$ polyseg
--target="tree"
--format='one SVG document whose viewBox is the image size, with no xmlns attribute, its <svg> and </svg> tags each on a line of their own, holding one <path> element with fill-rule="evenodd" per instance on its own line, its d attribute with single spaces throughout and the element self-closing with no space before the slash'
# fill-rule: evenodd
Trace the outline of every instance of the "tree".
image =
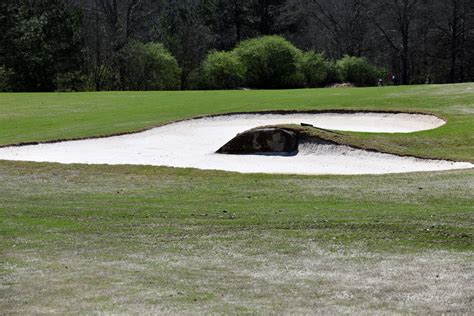
<svg viewBox="0 0 474 316">
<path fill-rule="evenodd" d="M 243 0 L 204 0 L 200 2 L 199 9 L 199 14 L 205 24 L 213 34 L 214 40 L 214 47 L 218 49 L 231 49 L 239 42 L 250 35 L 251 18 L 249 1 Z"/>
<path fill-rule="evenodd" d="M 117 89 L 120 85 L 120 67 L 118 59 L 118 53 L 132 39 L 140 39 L 148 41 L 151 39 L 152 22 L 154 17 L 161 8 L 161 1 L 145 0 L 68 0 L 70 6 L 75 8 L 81 11 L 83 17 L 82 32 L 83 49 L 85 54 L 85 59 L 84 67 L 89 76 L 95 90 L 100 90 Z"/>
<path fill-rule="evenodd" d="M 447 1 L 439 2 L 431 6 L 432 12 L 440 12 L 438 14 L 430 16 L 430 21 L 434 27 L 435 31 L 438 31 L 438 41 L 442 46 L 441 51 L 447 53 L 441 58 L 449 60 L 449 72 L 447 76 L 447 81 L 452 82 L 463 81 L 465 76 L 464 72 L 465 66 L 466 47 L 470 32 L 474 31 L 473 15 L 474 13 L 474 3 L 470 0 L 451 0 Z"/>
<path fill-rule="evenodd" d="M 261 35 L 270 35 L 275 33 L 278 28 L 276 23 L 278 20 L 278 15 L 280 14 L 280 10 L 286 2 L 285 0 L 253 0 L 253 7 L 255 11 L 256 23 L 256 27 Z"/>
<path fill-rule="evenodd" d="M 323 38 L 326 43 L 326 49 L 333 58 L 339 58 L 346 54 L 354 56 L 360 56 L 368 50 L 370 31 L 369 18 L 368 20 L 369 10 L 369 1 L 365 0 L 342 0 L 338 1 L 320 0 L 305 1 L 305 7 L 311 16 L 325 31 Z"/>
<path fill-rule="evenodd" d="M 181 77 L 181 89 L 186 89 L 189 85 L 189 76 L 200 64 L 209 49 L 210 43 L 210 37 L 209 30 L 202 22 L 199 15 L 198 4 L 195 0 L 169 0 L 168 4 L 164 6 L 156 25 L 156 32 L 153 36 L 161 42 L 163 42 L 176 58 L 182 70 Z"/>
<path fill-rule="evenodd" d="M 2 19 L 2 35 L 0 39 L 1 55 L 1 66 L 10 73 L 9 81 L 14 91 L 51 91 L 56 89 L 58 77 L 64 77 L 65 73 L 69 77 L 79 75 L 81 68 L 81 45 L 79 33 L 80 20 L 79 15 L 67 9 L 63 1 L 59 0 L 51 0 L 29 1 L 25 0 L 17 1 L 5 0 L 0 7 Z"/>
<path fill-rule="evenodd" d="M 410 63 L 410 50 L 412 42 L 412 35 L 417 18 L 419 18 L 420 0 L 384 0 L 374 3 L 372 14 L 372 21 L 392 49 L 398 54 L 401 65 L 401 76 L 402 84 L 410 84 L 410 75 L 409 71 Z"/>
<path fill-rule="evenodd" d="M 146 19 L 156 12 L 156 5 L 153 5 L 151 0 L 94 0 L 94 5 L 92 6 L 94 14 L 101 15 L 107 27 L 107 34 L 110 40 L 113 49 L 116 53 L 118 51 L 127 44 L 129 38 L 137 35 L 137 32 L 144 23 L 145 18 Z"/>
<path fill-rule="evenodd" d="M 157 42 L 162 43 L 176 59 L 181 69 L 181 88 L 186 89 L 199 83 L 197 76 L 203 61 L 211 50 L 230 51 L 241 41 L 265 35 L 281 35 L 298 48 L 322 53 L 333 61 L 347 55 L 367 58 L 368 62 L 388 69 L 400 78 L 402 83 L 445 82 L 474 81 L 474 13 L 474 0 L 196 0 L 2 0 L 0 4 L 0 80 L 2 89 L 45 91 L 81 89 L 86 81 L 88 89 L 103 90 L 123 89 L 122 80 L 126 75 L 122 59 L 123 48 L 136 41 L 143 44 Z M 301 83 L 304 69 L 300 69 L 293 77 L 275 86 L 294 87 Z M 335 64 L 327 62 L 328 81 L 335 81 Z M 306 72 L 306 78 L 314 86 L 320 80 Z M 308 61 L 308 68 L 319 66 L 319 61 L 313 64 Z"/>
</svg>

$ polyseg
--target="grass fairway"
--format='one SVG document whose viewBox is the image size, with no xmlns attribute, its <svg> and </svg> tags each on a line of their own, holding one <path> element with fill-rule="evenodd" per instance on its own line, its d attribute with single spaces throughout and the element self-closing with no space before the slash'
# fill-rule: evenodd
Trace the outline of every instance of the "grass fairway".
<svg viewBox="0 0 474 316">
<path fill-rule="evenodd" d="M 252 175 L 146 166 L 92 166 L 0 161 L 0 309 L 4 314 L 153 313 L 381 313 L 468 313 L 473 311 L 474 227 L 474 170 L 375 176 L 308 176 Z M 446 119 L 448 124 L 436 130 L 404 135 L 393 135 L 350 133 L 375 144 L 391 144 L 390 150 L 400 153 L 474 162 L 474 83 L 462 85 L 275 91 L 173 92 L 50 94 L 0 94 L 0 144 L 86 137 L 132 131 L 178 119 L 212 113 L 282 109 L 364 109 L 421 111 L 434 113 Z"/>
<path fill-rule="evenodd" d="M 142 129 L 179 119 L 188 118 L 200 115 L 242 111 L 352 109 L 418 111 L 433 113 L 449 121 L 447 125 L 435 130 L 418 133 L 393 135 L 379 135 L 358 133 L 358 137 L 368 139 L 373 143 L 391 144 L 389 151 L 400 154 L 408 154 L 425 157 L 469 161 L 474 162 L 473 146 L 474 142 L 474 84 L 415 86 L 356 89 L 318 89 L 263 91 L 229 91 L 143 92 L 73 93 L 62 93 L 0 94 L 0 146 L 24 142 L 78 138 L 123 133 Z"/>
</svg>

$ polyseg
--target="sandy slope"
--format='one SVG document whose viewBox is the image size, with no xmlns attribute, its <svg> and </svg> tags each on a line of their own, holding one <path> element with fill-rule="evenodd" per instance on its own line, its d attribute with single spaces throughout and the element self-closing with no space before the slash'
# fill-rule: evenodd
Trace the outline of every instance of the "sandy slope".
<svg viewBox="0 0 474 316">
<path fill-rule="evenodd" d="M 310 143 L 300 144 L 298 155 L 289 157 L 254 155 L 240 156 L 215 154 L 215 151 L 239 133 L 258 126 L 297 123 L 307 123 L 321 128 L 338 130 L 368 132 L 405 133 L 436 128 L 446 123 L 435 116 L 411 114 L 361 113 L 345 114 L 331 113 L 309 114 L 300 113 L 283 115 L 278 114 L 250 114 L 212 117 L 185 121 L 156 128 L 140 133 L 106 138 L 17 147 L 0 148 L 0 159 L 12 160 L 68 163 L 152 165 L 233 171 L 251 173 L 320 174 L 373 174 L 460 169 L 474 167 L 471 163 L 452 162 L 435 160 L 427 160 L 376 153 L 353 149 L 345 146 L 318 145 Z"/>
</svg>

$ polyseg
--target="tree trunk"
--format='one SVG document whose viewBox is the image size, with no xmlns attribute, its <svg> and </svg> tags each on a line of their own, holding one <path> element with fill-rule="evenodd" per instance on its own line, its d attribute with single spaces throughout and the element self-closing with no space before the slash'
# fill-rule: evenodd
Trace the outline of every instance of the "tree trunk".
<svg viewBox="0 0 474 316">
<path fill-rule="evenodd" d="M 241 9 L 239 4 L 236 0 L 234 3 L 235 7 L 234 8 L 234 16 L 236 31 L 236 43 L 238 43 L 240 42 L 242 38 L 241 34 L 242 30 L 241 21 Z"/>
<path fill-rule="evenodd" d="M 409 22 L 406 16 L 404 16 L 404 20 L 402 26 L 402 49 L 401 56 L 402 78 L 402 84 L 406 85 L 409 84 L 409 43 L 410 35 Z"/>
<path fill-rule="evenodd" d="M 458 49 L 458 0 L 451 0 L 453 8 L 452 15 L 451 28 L 450 63 L 450 69 L 448 78 L 448 82 L 453 83 L 456 81 L 456 69 Z"/>
<path fill-rule="evenodd" d="M 101 77 L 100 79 L 101 74 L 100 67 L 101 69 L 100 50 L 101 52 L 100 46 L 100 42 L 99 21 L 98 4 L 97 0 L 95 0 L 95 26 L 96 36 L 95 45 L 96 50 L 95 55 L 95 68 L 94 73 L 95 88 L 96 92 L 101 90 Z"/>
</svg>

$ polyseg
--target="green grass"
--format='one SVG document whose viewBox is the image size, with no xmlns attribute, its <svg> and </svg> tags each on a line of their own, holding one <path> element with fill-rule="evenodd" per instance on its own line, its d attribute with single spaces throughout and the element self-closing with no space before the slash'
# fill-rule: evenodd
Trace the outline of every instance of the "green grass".
<svg viewBox="0 0 474 316">
<path fill-rule="evenodd" d="M 474 84 L 461 84 L 461 85 L 398 87 L 353 89 L 321 89 L 262 91 L 228 91 L 206 92 L 197 91 L 177 92 L 124 92 L 90 93 L 0 94 L 0 145 L 4 145 L 25 142 L 88 137 L 134 131 L 176 120 L 201 115 L 241 111 L 282 110 L 286 109 L 299 110 L 348 109 L 419 111 L 433 113 L 447 120 L 448 124 L 436 130 L 410 134 L 379 135 L 358 133 L 358 137 L 363 138 L 367 142 L 392 144 L 391 149 L 398 153 L 426 157 L 470 161 L 474 161 L 472 146 L 474 142 Z"/>
<path fill-rule="evenodd" d="M 0 310 L 7 314 L 150 313 L 312 313 L 360 313 L 375 312 L 398 313 L 468 313 L 472 310 L 471 285 L 474 237 L 474 170 L 374 176 L 292 176 L 232 173 L 143 166 L 94 166 L 0 161 Z M 449 121 L 441 129 L 405 135 L 373 135 L 352 132 L 348 137 L 386 146 L 404 153 L 473 161 L 474 84 L 445 86 L 403 87 L 375 89 L 263 91 L 48 94 L 0 94 L 0 144 L 104 135 L 140 129 L 177 119 L 203 114 L 236 111 L 283 109 L 364 109 L 426 111 L 436 113 Z"/>
</svg>

